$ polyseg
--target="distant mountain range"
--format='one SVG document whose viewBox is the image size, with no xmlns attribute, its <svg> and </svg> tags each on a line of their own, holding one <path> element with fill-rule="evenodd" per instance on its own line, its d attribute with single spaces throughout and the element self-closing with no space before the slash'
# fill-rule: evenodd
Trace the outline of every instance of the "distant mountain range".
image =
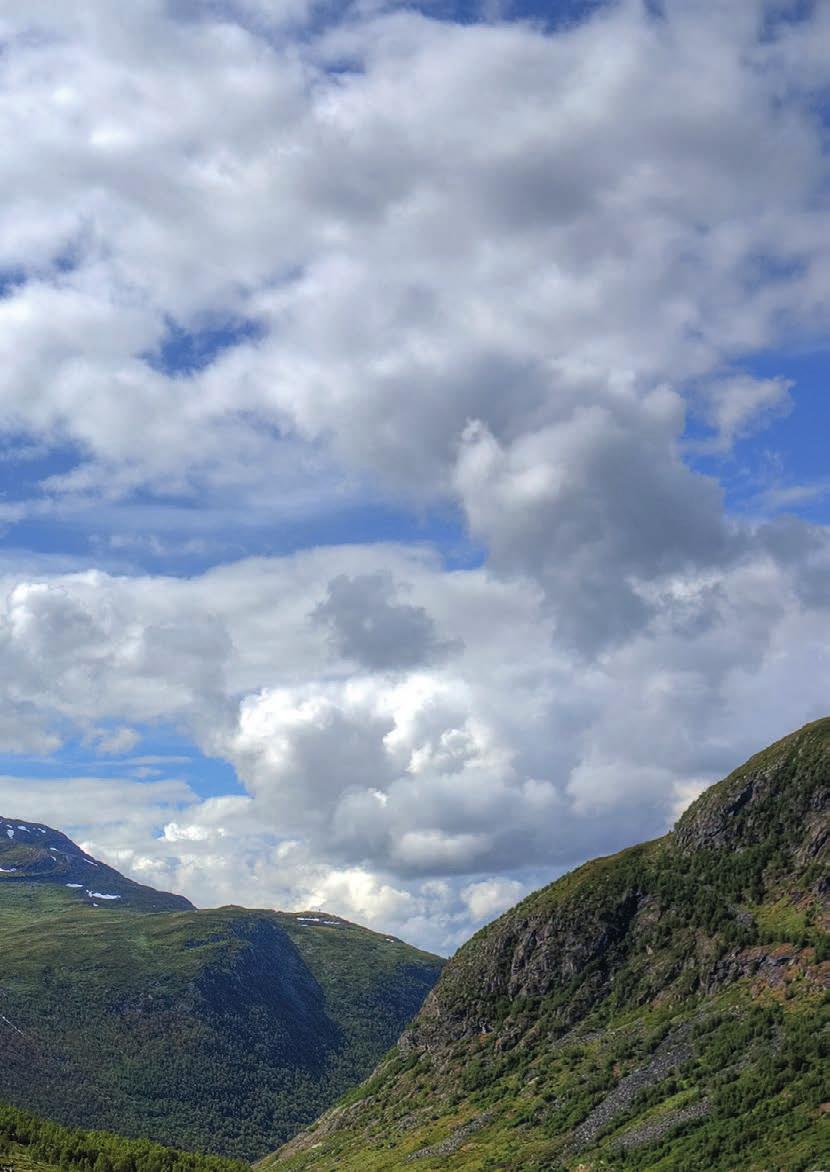
<svg viewBox="0 0 830 1172">
<path fill-rule="evenodd" d="M 399 940 L 317 912 L 294 914 L 231 907 L 200 911 L 184 898 L 137 884 L 87 854 L 63 834 L 39 823 L 0 817 L 0 1099 L 71 1126 L 102 1128 L 179 1147 L 248 1159 L 262 1155 L 290 1137 L 368 1073 L 414 1015 L 440 972 L 442 961 Z"/>
<path fill-rule="evenodd" d="M 391 1172 L 400 1168 L 593 1172 L 637 1169 L 652 1172 L 809 1172 L 830 1167 L 830 720 L 822 720 L 775 744 L 703 794 L 666 837 L 587 864 L 530 897 L 477 934 L 452 958 L 416 1020 L 369 1079 L 263 1165 L 279 1172 Z"/>
</svg>

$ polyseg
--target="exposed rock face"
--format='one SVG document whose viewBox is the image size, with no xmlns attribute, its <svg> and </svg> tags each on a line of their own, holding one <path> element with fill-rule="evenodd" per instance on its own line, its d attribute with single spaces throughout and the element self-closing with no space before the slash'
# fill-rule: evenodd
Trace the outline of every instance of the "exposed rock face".
<svg viewBox="0 0 830 1172">
<path fill-rule="evenodd" d="M 638 950 L 653 955 L 660 922 L 672 911 L 671 875 L 706 856 L 717 870 L 719 853 L 763 848 L 784 858 L 791 881 L 802 875 L 826 902 L 828 876 L 825 863 L 830 849 L 830 723 L 830 719 L 810 726 L 771 747 L 704 794 L 680 820 L 673 832 L 660 842 L 634 848 L 614 858 L 594 861 L 546 890 L 536 893 L 477 935 L 451 961 L 404 1042 L 406 1048 L 439 1049 L 457 1040 L 498 1029 L 492 1015 L 500 1002 L 533 1001 L 573 985 L 559 1015 L 563 1028 L 576 1022 L 609 992 L 616 971 Z M 772 970 L 782 962 L 762 952 L 748 955 L 735 948 L 723 959 L 693 953 L 681 958 L 681 965 L 695 961 L 701 985 L 713 988 L 765 965 Z M 752 924 L 752 916 L 739 905 L 724 903 L 723 914 L 738 926 Z M 666 984 L 678 973 L 668 970 L 661 975 Z"/>
<path fill-rule="evenodd" d="M 413 1028 L 413 1036 L 403 1044 L 435 1049 L 459 1038 L 477 1036 L 497 1029 L 494 1012 L 500 1002 L 538 999 L 579 979 L 580 985 L 563 1013 L 563 1022 L 576 1021 L 607 985 L 611 974 L 619 962 L 639 912 L 647 905 L 644 893 L 635 889 L 618 891 L 603 906 L 591 906 L 591 901 L 577 898 L 553 909 L 530 905 L 525 915 L 521 908 L 497 921 L 483 937 L 474 939 L 475 980 L 471 980 L 466 948 L 451 963 L 448 979 L 432 992 Z"/>
<path fill-rule="evenodd" d="M 486 1126 L 490 1119 L 490 1115 L 486 1114 L 476 1118 L 456 1129 L 450 1136 L 436 1144 L 423 1148 L 407 1157 L 407 1163 L 411 1163 L 419 1160 L 452 1155 L 463 1145 L 465 1141 Z"/>
<path fill-rule="evenodd" d="M 618 1146 L 623 1150 L 631 1150 L 655 1144 L 684 1124 L 705 1118 L 710 1112 L 711 1108 L 708 1100 L 704 1099 L 687 1107 L 669 1111 L 657 1118 L 649 1120 L 627 1131 L 621 1139 Z"/>
<path fill-rule="evenodd" d="M 660 1082 L 692 1058 L 694 1051 L 688 1037 L 690 1030 L 684 1029 L 664 1043 L 649 1061 L 621 1079 L 612 1090 L 573 1131 L 571 1141 L 571 1150 L 578 1151 L 588 1147 L 614 1121 L 629 1110 L 642 1092 Z"/>
</svg>

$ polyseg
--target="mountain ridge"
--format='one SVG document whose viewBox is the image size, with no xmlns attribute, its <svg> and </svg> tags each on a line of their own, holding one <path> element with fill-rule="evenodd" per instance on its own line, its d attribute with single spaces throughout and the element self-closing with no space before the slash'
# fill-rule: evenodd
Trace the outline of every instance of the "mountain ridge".
<svg viewBox="0 0 830 1172">
<path fill-rule="evenodd" d="M 418 1016 L 370 1079 L 261 1166 L 294 1169 L 382 1172 L 414 1162 L 422 1169 L 610 1169 L 811 1168 L 830 1151 L 830 1070 L 828 816 L 830 805 L 830 718 L 803 728 L 762 751 L 699 797 L 667 836 L 588 863 L 532 895 L 477 933 L 449 962 Z"/>
</svg>

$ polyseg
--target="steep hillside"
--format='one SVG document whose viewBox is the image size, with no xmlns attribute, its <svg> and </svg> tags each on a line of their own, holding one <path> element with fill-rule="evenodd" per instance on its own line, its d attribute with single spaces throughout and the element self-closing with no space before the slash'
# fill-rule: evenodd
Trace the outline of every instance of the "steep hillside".
<svg viewBox="0 0 830 1172">
<path fill-rule="evenodd" d="M 530 897 L 479 933 L 452 959 L 415 1022 L 368 1081 L 262 1167 L 371 1172 L 414 1166 L 420 1169 L 644 1169 L 802 1170 L 822 1168 L 830 1155 L 830 945 L 830 719 L 807 727 L 769 748 L 701 796 L 668 837 L 589 863 Z"/>
<path fill-rule="evenodd" d="M 141 887 L 85 855 L 67 839 L 41 826 L 3 821 L 0 888 L 0 1099 L 64 1123 L 148 1138 L 177 1147 L 244 1158 L 258 1157 L 286 1139 L 368 1073 L 417 1011 L 441 968 L 437 958 L 333 916 L 296 915 L 231 907 L 199 912 L 183 899 Z"/>
</svg>

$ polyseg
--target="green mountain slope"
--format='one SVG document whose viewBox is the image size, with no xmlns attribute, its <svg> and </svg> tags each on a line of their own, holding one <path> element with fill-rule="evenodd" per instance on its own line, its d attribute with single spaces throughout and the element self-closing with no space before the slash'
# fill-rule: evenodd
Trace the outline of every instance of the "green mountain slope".
<svg viewBox="0 0 830 1172">
<path fill-rule="evenodd" d="M 806 1170 L 830 1167 L 830 944 L 830 720 L 823 720 L 770 747 L 702 796 L 667 837 L 587 864 L 530 897 L 479 933 L 450 961 L 419 1016 L 370 1079 L 262 1166 L 270 1168 L 375 1172 L 409 1167 L 429 1169 L 709 1170 Z"/>
<path fill-rule="evenodd" d="M 129 1140 L 107 1133 L 65 1128 L 9 1106 L 0 1104 L 0 1167 L 15 1172 L 142 1172 L 243 1172 L 249 1165 L 219 1157 L 190 1154 L 163 1147 L 144 1140 Z"/>
<path fill-rule="evenodd" d="M 441 969 L 440 959 L 333 916 L 296 915 L 231 907 L 199 912 L 181 898 L 144 889 L 84 855 L 66 838 L 44 828 L 4 821 L 0 825 L 0 1021 L 0 1098 L 63 1123 L 145 1137 L 181 1148 L 253 1159 L 284 1141 L 368 1073 L 418 1009 Z"/>
</svg>

